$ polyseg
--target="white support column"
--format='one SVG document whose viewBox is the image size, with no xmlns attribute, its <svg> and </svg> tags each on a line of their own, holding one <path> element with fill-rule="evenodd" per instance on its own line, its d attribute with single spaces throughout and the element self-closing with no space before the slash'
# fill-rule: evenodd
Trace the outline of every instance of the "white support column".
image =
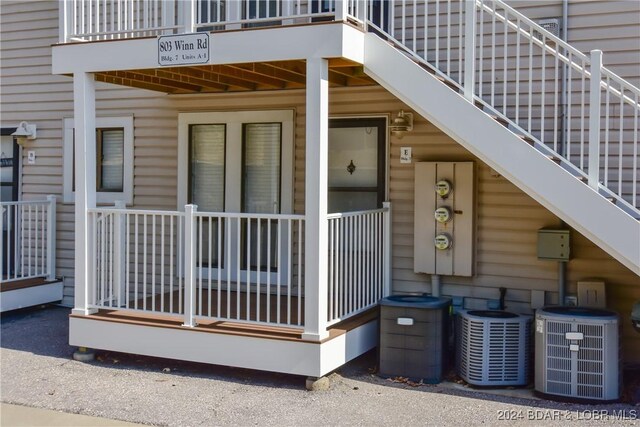
<svg viewBox="0 0 640 427">
<path fill-rule="evenodd" d="M 477 19 L 476 14 L 476 0 L 465 0 L 465 27 L 464 50 L 464 97 L 473 103 L 475 85 L 475 65 L 476 43 L 476 23 Z"/>
<path fill-rule="evenodd" d="M 590 81 L 589 132 L 588 165 L 588 185 L 598 192 L 600 165 L 600 128 L 601 106 L 601 89 L 600 85 L 601 81 L 602 55 L 602 50 L 591 50 L 591 63 L 590 70 L 591 74 Z"/>
<path fill-rule="evenodd" d="M 175 0 L 163 0 L 161 6 L 161 18 L 163 27 L 170 27 L 176 25 Z M 173 34 L 174 30 L 164 30 L 163 34 L 167 35 L 169 34 Z"/>
<path fill-rule="evenodd" d="M 188 327 L 196 327 L 195 317 L 194 319 L 196 304 L 196 268 L 195 264 L 196 258 L 196 219 L 193 213 L 197 212 L 197 205 L 190 204 L 185 206 L 185 219 L 184 248 L 185 252 L 184 257 L 184 267 L 185 271 L 184 278 L 185 287 L 184 310 L 184 321 L 183 326 Z"/>
<path fill-rule="evenodd" d="M 336 0 L 335 3 L 335 20 L 338 21 L 346 21 L 348 13 L 348 0 Z"/>
<path fill-rule="evenodd" d="M 47 233 L 47 280 L 52 281 L 56 279 L 56 233 L 56 197 L 53 195 L 48 195 L 47 199 L 49 203 L 47 215 L 47 223 L 46 227 Z"/>
<path fill-rule="evenodd" d="M 226 14 L 226 21 L 232 22 L 236 22 L 242 20 L 242 8 L 243 2 L 239 0 L 237 1 L 232 1 L 227 3 L 225 8 Z M 241 24 L 237 23 L 233 23 L 225 25 L 225 29 L 229 30 L 238 29 L 242 28 Z"/>
<path fill-rule="evenodd" d="M 384 202 L 383 207 L 388 210 L 384 214 L 384 239 L 383 254 L 384 258 L 383 275 L 384 273 L 383 281 L 383 297 L 391 295 L 392 289 L 392 270 L 391 266 L 392 258 L 392 235 L 391 231 L 392 223 L 391 202 Z"/>
<path fill-rule="evenodd" d="M 126 259 L 126 219 L 126 212 L 119 212 L 115 214 L 114 229 L 114 265 L 113 269 L 115 282 L 114 286 L 117 290 L 116 299 L 117 306 L 122 307 L 124 306 L 128 298 L 125 287 L 126 283 L 125 268 L 127 260 Z M 126 205 L 124 201 L 116 201 L 114 205 L 115 209 L 122 210 L 126 210 Z"/>
<path fill-rule="evenodd" d="M 295 0 L 284 0 L 281 5 L 282 9 L 282 14 L 283 18 L 293 16 L 295 12 L 294 11 L 295 6 L 294 1 Z M 295 23 L 294 19 L 283 19 L 283 25 L 290 25 Z"/>
<path fill-rule="evenodd" d="M 65 1 L 58 1 L 59 31 L 59 43 L 66 43 L 68 38 L 69 30 L 69 10 L 73 8 L 74 3 L 65 0 Z"/>
<path fill-rule="evenodd" d="M 93 261 L 90 251 L 93 235 L 89 220 L 88 209 L 95 208 L 96 204 L 96 150 L 95 85 L 94 74 L 80 72 L 74 74 L 74 114 L 75 136 L 75 304 L 74 313 L 86 315 L 96 311 L 88 308 L 92 300 L 93 288 L 96 284 L 91 282 L 92 276 Z"/>
<path fill-rule="evenodd" d="M 185 33 L 192 33 L 196 32 L 196 25 L 195 27 L 197 17 L 196 0 L 185 0 L 178 3 L 182 7 L 183 27 Z"/>
<path fill-rule="evenodd" d="M 306 118 L 305 207 L 305 322 L 304 339 L 319 341 L 327 336 L 327 292 L 328 268 L 327 264 L 328 248 L 327 197 L 328 173 L 328 60 L 321 58 L 308 58 L 306 68 Z"/>
</svg>

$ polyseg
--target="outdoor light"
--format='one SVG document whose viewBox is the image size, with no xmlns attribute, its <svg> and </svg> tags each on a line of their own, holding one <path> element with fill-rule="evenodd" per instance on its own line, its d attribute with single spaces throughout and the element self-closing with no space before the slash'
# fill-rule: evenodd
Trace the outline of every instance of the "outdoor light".
<svg viewBox="0 0 640 427">
<path fill-rule="evenodd" d="M 26 121 L 22 121 L 19 125 L 15 132 L 10 135 L 16 136 L 18 144 L 22 145 L 27 140 L 32 140 L 36 139 L 36 125 L 27 123 Z"/>
<path fill-rule="evenodd" d="M 405 132 L 412 131 L 413 127 L 413 113 L 405 113 L 402 109 L 389 127 L 392 134 L 398 137 L 398 138 L 402 138 Z"/>
</svg>

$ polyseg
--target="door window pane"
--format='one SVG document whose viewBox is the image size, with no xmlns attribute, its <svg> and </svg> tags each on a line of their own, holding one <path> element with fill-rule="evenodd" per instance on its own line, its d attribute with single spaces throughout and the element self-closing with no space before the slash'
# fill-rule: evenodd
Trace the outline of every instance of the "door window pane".
<svg viewBox="0 0 640 427">
<path fill-rule="evenodd" d="M 272 214 L 280 212 L 281 129 L 281 123 L 264 123 L 260 124 L 244 124 L 243 167 L 243 212 Z M 243 235 L 249 234 L 250 248 L 249 252 L 250 260 L 250 268 L 262 271 L 271 271 L 276 268 L 278 260 L 277 246 L 278 226 L 278 220 L 259 219 L 250 221 L 250 225 L 244 227 Z M 246 249 L 243 247 L 243 268 L 247 268 Z"/>
<path fill-rule="evenodd" d="M 199 211 L 224 212 L 225 160 L 225 125 L 219 124 L 190 125 L 190 159 L 191 163 L 190 190 L 191 203 L 197 204 Z"/>
<path fill-rule="evenodd" d="M 243 167 L 243 212 L 252 213 L 280 213 L 281 131 L 281 123 L 264 123 L 260 124 L 244 124 Z"/>
<path fill-rule="evenodd" d="M 334 125 L 329 129 L 328 178 L 329 193 L 328 204 L 329 212 L 343 212 L 374 209 L 378 207 L 380 184 L 379 165 L 380 161 L 379 156 L 380 141 L 383 136 L 383 127 L 375 123 L 370 126 L 360 126 L 353 119 L 343 124 L 338 121 L 334 121 Z"/>
</svg>

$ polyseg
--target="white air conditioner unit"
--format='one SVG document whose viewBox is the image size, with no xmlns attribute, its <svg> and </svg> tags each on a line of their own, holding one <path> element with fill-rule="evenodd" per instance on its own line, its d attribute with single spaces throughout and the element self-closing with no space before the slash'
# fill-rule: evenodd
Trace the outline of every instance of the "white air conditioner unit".
<svg viewBox="0 0 640 427">
<path fill-rule="evenodd" d="M 469 384 L 481 386 L 505 386 L 526 385 L 528 381 L 528 374 L 530 362 L 531 317 L 498 310 L 460 310 L 458 314 L 456 336 L 456 363 L 458 375 Z"/>
<path fill-rule="evenodd" d="M 537 311 L 536 316 L 535 351 L 535 390 L 547 397 L 577 400 L 613 401 L 620 398 L 621 380 L 619 341 L 619 316 L 614 312 L 608 310 L 577 307 L 562 307 L 546 307 Z"/>
</svg>

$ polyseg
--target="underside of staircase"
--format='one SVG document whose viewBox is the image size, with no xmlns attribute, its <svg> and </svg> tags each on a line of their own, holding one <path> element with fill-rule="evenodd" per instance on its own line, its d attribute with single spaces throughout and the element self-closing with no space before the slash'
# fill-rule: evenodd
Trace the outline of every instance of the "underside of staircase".
<svg viewBox="0 0 640 427">
<path fill-rule="evenodd" d="M 465 98 L 458 87 L 450 81 L 438 75 L 434 71 L 374 33 L 368 33 L 365 37 L 364 69 L 367 74 L 422 116 L 434 124 L 465 148 L 564 221 L 596 244 L 635 273 L 640 275 L 640 222 L 635 209 L 619 205 L 587 184 L 586 179 L 575 173 L 572 167 L 527 135 L 514 130 L 504 118 L 495 115 L 478 102 L 472 102 Z"/>
</svg>

